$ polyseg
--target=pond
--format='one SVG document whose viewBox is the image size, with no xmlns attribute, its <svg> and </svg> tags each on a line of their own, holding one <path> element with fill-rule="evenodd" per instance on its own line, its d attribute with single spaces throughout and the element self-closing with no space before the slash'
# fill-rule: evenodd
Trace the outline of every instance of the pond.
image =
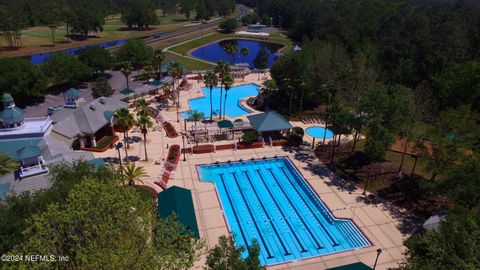
<svg viewBox="0 0 480 270">
<path fill-rule="evenodd" d="M 268 60 L 266 62 L 266 67 L 269 69 L 278 57 L 274 54 L 283 47 L 283 45 L 276 43 L 249 40 L 235 39 L 230 39 L 228 40 L 224 40 L 209 44 L 203 46 L 193 50 L 191 53 L 192 56 L 200 59 L 212 62 L 224 61 L 235 64 L 240 63 L 248 63 L 251 69 L 255 68 L 255 60 L 261 51 L 268 56 Z M 227 52 L 230 45 L 237 49 L 233 54 L 229 55 Z M 248 48 L 248 55 L 243 55 L 241 54 L 242 48 Z"/>
</svg>

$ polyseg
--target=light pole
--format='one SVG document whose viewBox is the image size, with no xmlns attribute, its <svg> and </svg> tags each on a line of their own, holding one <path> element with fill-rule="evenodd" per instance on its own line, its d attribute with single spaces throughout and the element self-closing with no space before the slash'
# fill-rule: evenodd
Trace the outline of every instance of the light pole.
<svg viewBox="0 0 480 270">
<path fill-rule="evenodd" d="M 117 142 L 119 143 L 115 144 L 115 149 L 117 150 L 118 154 L 120 168 L 120 172 L 123 177 L 123 171 L 121 157 L 121 153 L 120 149 L 124 146 L 123 145 L 121 142 Z"/>
<path fill-rule="evenodd" d="M 185 141 L 185 135 L 182 135 L 183 148 L 183 152 L 184 158 L 183 156 L 183 161 L 186 161 L 186 156 Z"/>
<path fill-rule="evenodd" d="M 382 252 L 382 249 L 380 248 L 376 250 L 377 254 L 375 262 L 373 268 L 373 270 L 375 270 L 378 260 L 379 256 Z"/>
</svg>

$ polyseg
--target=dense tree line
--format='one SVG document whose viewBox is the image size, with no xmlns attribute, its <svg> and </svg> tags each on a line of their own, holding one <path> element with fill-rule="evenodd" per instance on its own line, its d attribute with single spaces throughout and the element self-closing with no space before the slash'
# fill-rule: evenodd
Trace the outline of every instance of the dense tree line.
<svg viewBox="0 0 480 270">
<path fill-rule="evenodd" d="M 3 260 L 0 269 L 90 269 L 94 268 L 111 269 L 190 269 L 205 250 L 205 240 L 195 238 L 188 228 L 182 225 L 174 215 L 166 218 L 158 218 L 154 195 L 148 191 L 130 184 L 127 178 L 140 176 L 134 172 L 142 171 L 145 177 L 144 168 L 138 167 L 131 172 L 126 167 L 122 176 L 114 167 L 96 167 L 83 161 L 78 161 L 71 165 L 57 165 L 52 168 L 52 187 L 32 193 L 10 194 L 0 205 L 0 219 L 5 222 L 0 223 L 0 253 L 10 256 L 31 254 L 60 255 L 69 260 L 63 261 L 46 260 L 33 262 L 23 259 Z M 255 269 L 262 270 L 259 259 L 260 250 L 256 241 L 250 246 L 251 252 L 249 256 L 244 257 L 245 248 L 235 245 L 232 237 L 222 236 L 218 244 L 207 252 L 206 266 L 210 269 Z"/>
<path fill-rule="evenodd" d="M 414 145 L 422 164 L 430 179 L 423 180 L 431 194 L 438 194 L 448 202 L 448 218 L 437 231 L 412 236 L 407 242 L 407 259 L 403 267 L 407 269 L 478 269 L 478 244 L 480 199 L 477 195 L 480 189 L 480 123 L 479 44 L 480 6 L 462 3 L 425 5 L 402 2 L 376 1 L 310 1 L 260 0 L 257 4 L 259 16 L 272 16 L 275 24 L 287 29 L 290 37 L 302 46 L 302 51 L 288 52 L 271 67 L 272 79 L 260 94 L 260 104 L 292 116 L 301 115 L 307 110 L 321 112 L 327 124 L 336 128 L 337 133 L 333 141 L 339 141 L 342 134 L 354 133 L 353 152 L 360 133 L 364 136 L 363 154 L 369 164 L 382 163 L 388 150 L 399 137 Z M 329 155 L 332 165 L 336 147 L 333 142 Z M 405 143 L 399 170 L 404 163 L 407 148 Z"/>
<path fill-rule="evenodd" d="M 66 36 L 67 40 L 75 34 L 80 38 L 86 38 L 89 34 L 102 31 L 107 16 L 121 13 L 121 21 L 127 25 L 129 29 L 145 30 L 152 26 L 160 23 L 156 10 L 160 8 L 164 14 L 171 13 L 179 13 L 184 14 L 186 18 L 190 19 L 193 12 L 196 14 L 195 19 L 209 20 L 212 16 L 228 16 L 234 11 L 235 5 L 234 0 L 109 0 L 105 1 L 85 0 L 41 0 L 37 1 L 19 0 L 5 0 L 0 3 L 0 29 L 10 48 L 22 47 L 21 31 L 29 27 L 42 25 L 50 27 L 52 34 L 52 42 L 55 46 L 54 32 L 60 26 L 66 26 L 67 32 Z"/>
</svg>

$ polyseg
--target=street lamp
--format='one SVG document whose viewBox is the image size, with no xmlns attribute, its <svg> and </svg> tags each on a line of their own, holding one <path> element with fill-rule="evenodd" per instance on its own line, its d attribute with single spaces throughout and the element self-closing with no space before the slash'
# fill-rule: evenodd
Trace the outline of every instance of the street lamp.
<svg viewBox="0 0 480 270">
<path fill-rule="evenodd" d="M 114 146 L 118 153 L 119 162 L 120 168 L 120 172 L 123 177 L 123 171 L 121 157 L 121 152 L 120 150 L 123 146 L 124 145 L 120 142 L 118 142 L 118 143 L 114 145 Z"/>
<path fill-rule="evenodd" d="M 379 256 L 382 252 L 382 249 L 380 248 L 376 250 L 377 254 L 375 262 L 373 268 L 373 270 L 375 270 L 378 260 Z"/>
<path fill-rule="evenodd" d="M 185 141 L 185 135 L 182 135 L 183 148 L 183 152 L 184 158 L 183 156 L 183 161 L 186 161 L 186 156 Z"/>
</svg>

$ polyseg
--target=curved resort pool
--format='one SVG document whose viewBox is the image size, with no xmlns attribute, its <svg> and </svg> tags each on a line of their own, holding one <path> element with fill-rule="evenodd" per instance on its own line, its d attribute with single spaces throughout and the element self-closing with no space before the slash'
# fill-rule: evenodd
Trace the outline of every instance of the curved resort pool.
<svg viewBox="0 0 480 270">
<path fill-rule="evenodd" d="M 339 219 L 333 216 L 317 194 L 288 158 L 272 158 L 272 159 L 204 165 L 199 165 L 197 169 L 200 181 L 214 183 L 229 230 L 234 234 L 236 243 L 248 247 L 255 238 L 261 247 L 259 259 L 262 265 L 273 265 L 313 257 L 366 247 L 371 245 L 369 241 L 351 219 Z"/>
<path fill-rule="evenodd" d="M 305 130 L 306 134 L 307 134 L 312 137 L 317 138 L 321 138 L 323 139 L 325 133 L 325 129 L 324 127 L 316 126 L 312 126 L 314 127 L 310 127 Z M 325 138 L 328 139 L 333 138 L 334 136 L 334 132 L 327 128 L 326 130 L 326 134 Z"/>
<path fill-rule="evenodd" d="M 245 108 L 240 104 L 240 100 L 246 97 L 251 96 L 255 96 L 259 93 L 260 86 L 256 84 L 250 83 L 251 84 L 246 84 L 232 87 L 228 92 L 226 104 L 226 116 L 233 118 L 245 115 L 251 112 L 251 111 Z M 206 118 L 210 118 L 210 89 L 204 86 L 202 89 L 204 96 L 200 98 L 191 99 L 189 100 L 190 110 L 197 110 L 204 113 Z M 213 112 L 219 112 L 220 106 L 220 87 L 215 87 L 212 91 Z M 222 112 L 223 110 L 223 103 L 225 99 L 225 91 L 223 88 L 222 95 Z M 187 113 L 182 113 L 182 116 L 186 117 Z"/>
<path fill-rule="evenodd" d="M 254 64 L 254 60 L 263 47 L 268 55 L 268 61 L 267 66 L 271 67 L 274 62 L 278 57 L 274 55 L 283 45 L 276 43 L 249 40 L 235 39 L 229 39 L 220 41 L 203 46 L 193 50 L 190 54 L 194 57 L 208 61 L 213 62 L 223 61 L 235 64 L 240 63 L 248 63 L 251 68 L 255 68 Z M 237 47 L 237 52 L 233 57 L 227 54 L 224 48 L 229 43 L 235 43 Z M 244 56 L 239 53 L 242 47 L 248 47 L 248 55 Z"/>
</svg>

